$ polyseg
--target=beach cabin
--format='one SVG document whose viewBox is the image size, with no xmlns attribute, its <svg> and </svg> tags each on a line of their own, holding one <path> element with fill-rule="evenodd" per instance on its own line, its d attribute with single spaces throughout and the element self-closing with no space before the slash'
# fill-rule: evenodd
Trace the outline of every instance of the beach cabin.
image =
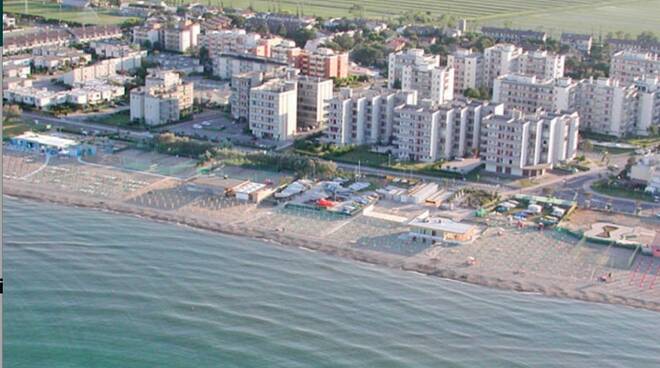
<svg viewBox="0 0 660 368">
<path fill-rule="evenodd" d="M 23 134 L 10 139 L 10 147 L 17 150 L 26 151 L 38 152 L 50 155 L 62 155 L 74 157 L 78 157 L 91 155 L 95 155 L 96 151 L 96 146 L 85 144 L 72 139 L 49 135 L 31 132 L 27 132 Z"/>
<path fill-rule="evenodd" d="M 233 189 L 233 192 L 238 200 L 248 202 L 259 203 L 270 196 L 274 190 L 268 188 L 265 184 L 248 181 L 238 186 Z"/>
<path fill-rule="evenodd" d="M 410 229 L 409 235 L 414 240 L 430 241 L 432 244 L 438 242 L 466 243 L 474 240 L 478 234 L 478 227 L 473 225 L 456 222 L 450 219 L 438 217 L 431 217 L 426 213 L 414 219 L 409 223 Z"/>
</svg>

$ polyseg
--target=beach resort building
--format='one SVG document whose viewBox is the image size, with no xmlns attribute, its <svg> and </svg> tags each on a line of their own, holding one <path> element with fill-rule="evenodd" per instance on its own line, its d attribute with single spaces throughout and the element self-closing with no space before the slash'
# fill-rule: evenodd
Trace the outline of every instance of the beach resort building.
<svg viewBox="0 0 660 368">
<path fill-rule="evenodd" d="M 449 159 L 452 155 L 452 150 L 455 125 L 455 110 L 447 105 L 433 105 L 427 99 L 416 105 L 403 105 L 395 108 L 393 139 L 394 151 L 397 158 L 406 161 L 413 161 L 432 162 L 442 159 Z"/>
<path fill-rule="evenodd" d="M 94 155 L 96 152 L 95 146 L 84 144 L 75 140 L 51 135 L 42 134 L 31 132 L 27 132 L 17 136 L 10 138 L 10 148 L 16 150 L 38 152 L 50 155 L 61 155 L 78 157 L 81 156 Z"/>
<path fill-rule="evenodd" d="M 438 217 L 430 217 L 428 212 L 414 219 L 409 223 L 410 231 L 409 236 L 415 241 L 431 242 L 431 244 L 444 242 L 453 243 L 468 243 L 476 239 L 479 233 L 478 226 L 456 222 L 450 219 Z"/>
</svg>

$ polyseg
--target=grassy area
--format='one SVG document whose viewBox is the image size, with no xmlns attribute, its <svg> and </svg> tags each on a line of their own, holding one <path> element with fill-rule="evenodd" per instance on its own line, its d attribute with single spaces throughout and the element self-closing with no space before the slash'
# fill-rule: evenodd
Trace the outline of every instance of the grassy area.
<svg viewBox="0 0 660 368">
<path fill-rule="evenodd" d="M 2 133 L 3 135 L 3 139 L 7 139 L 21 134 L 32 129 L 34 126 L 34 124 L 23 121 L 19 119 L 5 119 L 3 123 Z"/>
<path fill-rule="evenodd" d="M 144 130 L 143 126 L 134 122 L 130 120 L 130 110 L 124 110 L 119 112 L 101 116 L 103 117 L 95 118 L 94 117 L 93 122 L 101 124 L 114 126 L 123 128 Z"/>
<path fill-rule="evenodd" d="M 592 184 L 592 189 L 597 192 L 602 194 L 611 196 L 636 200 L 644 201 L 653 202 L 653 196 L 645 192 L 641 189 L 635 190 L 625 187 L 619 187 L 614 185 L 608 184 L 608 180 L 602 180 L 596 182 Z"/>
<path fill-rule="evenodd" d="M 656 136 L 652 136 L 654 137 L 642 137 L 632 138 L 627 140 L 627 143 L 633 144 L 641 147 L 645 147 L 654 146 L 660 144 L 660 137 Z"/>
<path fill-rule="evenodd" d="M 65 7 L 61 7 L 56 3 L 51 1 L 31 0 L 27 0 L 27 12 L 24 0 L 9 0 L 3 2 L 3 11 L 9 13 L 17 13 L 43 17 L 49 19 L 86 24 L 98 25 L 113 24 L 119 24 L 132 18 L 118 15 L 116 9 L 104 9 L 92 8 L 83 10 Z"/>
<path fill-rule="evenodd" d="M 493 0 L 488 2 L 480 0 L 464 0 L 460 1 L 446 0 L 403 0 L 399 1 L 385 0 L 338 0 L 331 2 L 320 0 L 308 0 L 303 2 L 295 0 L 283 0 L 276 2 L 269 0 L 229 0 L 222 3 L 227 7 L 245 8 L 252 6 L 255 10 L 264 11 L 276 9 L 294 14 L 301 11 L 305 15 L 329 17 L 345 16 L 350 17 L 363 16 L 385 20 L 393 20 L 406 13 L 419 13 L 438 20 L 442 15 L 470 19 L 470 28 L 485 25 L 505 25 L 519 28 L 542 29 L 558 36 L 561 31 L 585 32 L 592 33 L 624 31 L 634 35 L 646 30 L 657 30 L 657 26 L 660 21 L 660 0 L 525 0 Z M 188 3 L 193 0 L 183 0 Z"/>
</svg>

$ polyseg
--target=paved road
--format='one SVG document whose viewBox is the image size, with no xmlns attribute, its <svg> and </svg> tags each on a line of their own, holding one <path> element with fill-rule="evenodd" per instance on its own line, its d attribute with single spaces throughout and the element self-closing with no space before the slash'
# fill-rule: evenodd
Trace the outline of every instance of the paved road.
<svg viewBox="0 0 660 368">
<path fill-rule="evenodd" d="M 23 116 L 39 122 L 41 124 L 49 124 L 55 127 L 61 127 L 74 130 L 85 131 L 89 133 L 96 131 L 103 133 L 118 133 L 123 136 L 127 136 L 136 139 L 140 139 L 149 138 L 153 136 L 152 134 L 148 132 L 136 131 L 114 127 L 111 127 L 106 125 L 70 119 L 54 117 L 34 112 L 24 112 Z"/>
</svg>

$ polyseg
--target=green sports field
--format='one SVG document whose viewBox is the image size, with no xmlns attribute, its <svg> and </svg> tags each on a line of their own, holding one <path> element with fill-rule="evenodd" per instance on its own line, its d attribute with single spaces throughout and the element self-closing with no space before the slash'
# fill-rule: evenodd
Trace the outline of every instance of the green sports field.
<svg viewBox="0 0 660 368">
<path fill-rule="evenodd" d="M 49 0 L 27 0 L 27 10 L 26 9 L 24 0 L 8 0 L 3 2 L 3 12 L 9 12 L 41 16 L 45 18 L 76 22 L 86 24 L 119 24 L 131 18 L 116 15 L 110 10 L 88 9 L 83 10 L 63 7 L 62 8 L 57 4 Z"/>
</svg>

